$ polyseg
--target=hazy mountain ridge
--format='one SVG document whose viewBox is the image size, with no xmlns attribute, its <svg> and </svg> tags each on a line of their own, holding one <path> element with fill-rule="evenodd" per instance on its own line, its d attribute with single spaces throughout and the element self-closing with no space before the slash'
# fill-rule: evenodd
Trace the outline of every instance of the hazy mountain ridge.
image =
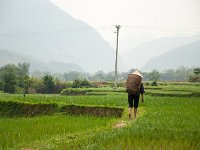
<svg viewBox="0 0 200 150">
<path fill-rule="evenodd" d="M 30 71 L 32 72 L 37 70 L 38 71 L 48 72 L 57 73 L 59 72 L 60 73 L 72 71 L 84 72 L 83 68 L 75 64 L 69 64 L 61 62 L 55 62 L 45 63 L 41 61 L 36 58 L 35 58 L 28 56 L 6 50 L 0 49 L 0 67 L 1 67 L 7 64 L 13 64 L 17 65 L 19 63 L 24 63 L 22 62 L 30 63 Z"/>
<path fill-rule="evenodd" d="M 19 53 L 35 57 L 42 61 L 47 63 L 53 61 L 58 61 L 68 63 L 74 63 L 80 65 L 86 71 L 91 72 L 95 72 L 99 70 L 103 70 L 110 71 L 114 69 L 115 51 L 99 34 L 99 33 L 87 24 L 72 17 L 58 8 L 48 0 L 0 0 L 0 47 L 4 49 L 8 49 L 13 51 Z M 119 66 L 119 70 L 125 68 Z M 121 61 L 119 64 L 123 64 Z"/>
<path fill-rule="evenodd" d="M 200 40 L 200 35 L 195 35 L 197 36 L 187 37 L 181 37 L 165 38 L 161 38 L 153 40 L 154 41 L 147 42 L 131 49 L 130 50 L 123 53 L 121 53 L 121 55 L 124 61 L 129 67 L 130 68 L 140 68 L 146 64 L 150 59 L 156 56 L 158 56 L 165 53 L 166 52 L 184 45 L 192 43 L 196 41 Z"/>
<path fill-rule="evenodd" d="M 156 39 L 153 35 L 146 33 L 141 32 L 141 33 L 134 34 L 130 34 L 126 37 L 124 39 L 120 40 L 119 45 L 119 53 L 123 55 L 125 53 L 131 49 L 135 47 L 137 47 L 145 43 L 147 43 Z M 113 45 L 115 45 L 115 42 L 117 41 L 114 41 Z"/>
<path fill-rule="evenodd" d="M 156 69 L 160 71 L 167 69 L 173 69 L 177 68 L 181 66 L 190 67 L 199 67 L 200 65 L 200 58 L 199 60 L 200 52 L 200 41 L 197 41 L 174 49 L 161 55 L 157 56 L 153 58 L 145 65 L 142 68 L 143 71 L 150 71 L 154 69 Z"/>
</svg>

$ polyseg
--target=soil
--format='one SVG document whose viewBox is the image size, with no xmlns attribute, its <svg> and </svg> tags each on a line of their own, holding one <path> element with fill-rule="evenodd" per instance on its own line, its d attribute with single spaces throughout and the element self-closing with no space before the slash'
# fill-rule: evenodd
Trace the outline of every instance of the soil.
<svg viewBox="0 0 200 150">
<path fill-rule="evenodd" d="M 122 121 L 119 122 L 114 125 L 113 128 L 122 128 L 126 126 L 127 124 L 127 122 L 126 122 L 122 120 Z"/>
</svg>

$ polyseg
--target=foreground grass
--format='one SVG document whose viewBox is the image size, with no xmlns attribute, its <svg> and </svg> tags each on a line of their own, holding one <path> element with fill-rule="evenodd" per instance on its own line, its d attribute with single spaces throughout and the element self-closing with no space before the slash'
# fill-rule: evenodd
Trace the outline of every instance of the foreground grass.
<svg viewBox="0 0 200 150">
<path fill-rule="evenodd" d="M 145 103 L 140 102 L 139 111 L 139 117 L 131 123 L 129 123 L 126 127 L 118 129 L 111 127 L 119 120 L 115 118 L 101 118 L 78 116 L 80 117 L 59 115 L 51 116 L 43 116 L 31 118 L 20 118 L 0 119 L 0 148 L 4 149 L 15 148 L 57 149 L 179 149 L 199 149 L 200 145 L 200 97 L 183 97 L 192 92 L 199 93 L 200 89 L 200 86 L 175 85 L 173 86 L 165 86 L 153 89 L 152 88 L 145 90 L 148 92 L 165 94 L 164 97 L 160 96 L 145 95 Z M 118 106 L 127 108 L 127 94 L 120 92 L 116 92 L 111 94 L 100 96 L 70 96 L 48 95 L 27 95 L 24 99 L 22 95 L 0 94 L 0 100 L 5 101 L 15 101 L 35 103 L 52 103 L 85 105 L 100 106 Z M 168 97 L 166 94 L 176 94 L 176 97 Z M 120 119 L 127 119 L 127 111 L 122 118 Z"/>
<path fill-rule="evenodd" d="M 110 128 L 112 123 L 117 119 L 115 118 L 102 117 L 98 118 L 97 117 L 77 116 L 59 115 L 49 116 L 44 116 L 29 118 L 6 118 L 8 119 L 2 118 L 0 120 L 0 149 L 18 148 L 29 147 L 34 147 L 34 145 L 40 145 L 42 147 L 43 143 L 48 143 L 44 145 L 52 145 L 49 147 L 53 147 L 54 145 L 51 141 L 57 141 L 60 139 L 64 138 L 66 142 L 77 138 L 83 134 L 87 132 L 92 132 L 104 130 Z"/>
<path fill-rule="evenodd" d="M 103 106 L 126 106 L 127 104 L 127 94 L 125 93 L 123 94 L 110 95 L 102 96 L 62 96 L 58 95 L 36 94 L 27 94 L 25 98 L 24 99 L 23 95 L 17 94 L 0 94 L 0 101 L 14 101 L 19 102 L 38 103 L 50 103 L 65 104 L 74 105 L 72 104 L 84 105 Z"/>
<path fill-rule="evenodd" d="M 68 144 L 68 148 L 78 145 L 83 149 L 146 149 L 199 149 L 200 145 L 200 109 L 200 98 L 183 98 L 185 99 L 177 98 L 151 98 L 148 100 L 146 100 L 146 112 L 144 116 L 136 120 L 130 127 L 97 134 L 92 137 L 88 137 L 84 138 L 76 143 L 71 143 L 71 145 Z M 60 148 L 64 145 L 57 145 L 56 149 Z"/>
<path fill-rule="evenodd" d="M 139 111 L 139 115 L 137 119 L 130 123 L 126 127 L 118 129 L 112 128 L 119 120 L 115 118 L 105 118 L 87 117 L 81 116 L 77 117 L 73 116 L 58 115 L 52 116 L 44 116 L 29 118 L 20 118 L 0 119 L 0 146 L 6 149 L 11 148 L 25 148 L 48 149 L 199 149 L 200 144 L 200 98 L 192 98 L 162 97 L 156 97 L 146 96 L 144 104 L 140 102 Z M 124 116 L 120 119 L 125 120 L 127 119 L 127 110 Z"/>
</svg>

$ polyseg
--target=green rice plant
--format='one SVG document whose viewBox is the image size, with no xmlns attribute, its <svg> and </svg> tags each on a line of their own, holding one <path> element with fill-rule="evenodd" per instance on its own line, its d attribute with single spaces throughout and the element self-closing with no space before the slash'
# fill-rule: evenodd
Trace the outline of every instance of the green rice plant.
<svg viewBox="0 0 200 150">
<path fill-rule="evenodd" d="M 148 98 L 143 105 L 146 109 L 146 112 L 143 117 L 137 119 L 130 127 L 119 129 L 115 129 L 101 133 L 96 134 L 92 136 L 84 137 L 75 143 L 68 143 L 67 148 L 73 147 L 81 149 L 95 149 L 93 148 L 102 149 L 199 149 L 200 143 L 200 108 L 200 98 L 163 98 L 148 97 Z M 54 148 L 58 149 L 64 145 L 58 145 Z"/>
<path fill-rule="evenodd" d="M 0 94 L 0 101 L 13 101 L 18 102 L 37 103 L 43 103 L 47 104 L 50 103 L 65 104 L 74 105 L 72 104 L 85 105 L 104 106 L 127 106 L 127 95 L 125 94 L 120 94 L 120 95 L 117 93 L 109 95 L 101 96 L 95 95 L 97 96 L 91 95 L 93 96 L 64 96 L 56 95 L 38 94 L 28 94 L 24 99 L 23 95 L 15 94 Z"/>
<path fill-rule="evenodd" d="M 167 83 L 169 84 L 157 86 L 160 89 L 146 88 L 146 94 L 144 97 L 144 103 L 140 102 L 139 105 L 139 117 L 131 122 L 126 127 L 120 128 L 112 128 L 119 120 L 119 119 L 107 117 L 100 118 L 84 116 L 69 116 L 59 115 L 28 118 L 0 118 L 0 144 L 3 149 L 17 148 L 28 149 L 36 148 L 37 149 L 179 149 L 199 149 L 200 145 L 200 97 L 185 96 L 191 93 L 199 93 L 199 88 L 200 86 L 192 84 L 177 84 Z M 127 110 L 127 95 L 121 88 L 119 92 L 113 91 L 109 88 L 97 88 L 93 89 L 87 89 L 87 92 L 96 92 L 98 93 L 105 92 L 109 94 L 105 95 L 68 96 L 52 95 L 27 95 L 25 98 L 21 95 L 6 94 L 0 93 L 0 101 L 8 101 L 34 103 L 56 103 L 59 105 L 84 105 L 96 107 L 122 107 L 126 110 L 121 120 L 128 119 Z M 148 92 L 163 94 L 166 96 L 151 96 Z M 170 94 L 170 96 L 165 95 Z"/>
<path fill-rule="evenodd" d="M 36 145 L 40 145 L 40 149 L 44 143 L 45 147 L 52 144 L 53 145 L 52 141 L 58 141 L 63 138 L 69 141 L 81 137 L 84 133 L 88 132 L 92 132 L 99 131 L 106 129 L 111 128 L 110 124 L 112 124 L 115 120 L 115 118 L 107 117 L 98 117 L 100 118 L 94 117 L 79 116 L 57 115 L 52 116 L 44 116 L 29 118 L 0 118 L 0 149 L 8 149 L 13 148 L 13 149 L 34 147 Z"/>
</svg>

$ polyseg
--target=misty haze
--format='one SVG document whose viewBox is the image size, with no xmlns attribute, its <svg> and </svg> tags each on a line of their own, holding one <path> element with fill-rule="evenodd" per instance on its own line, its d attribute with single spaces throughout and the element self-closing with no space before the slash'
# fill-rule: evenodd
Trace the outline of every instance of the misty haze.
<svg viewBox="0 0 200 150">
<path fill-rule="evenodd" d="M 54 149 L 58 150 L 67 149 L 106 149 L 111 150 L 122 149 L 157 150 L 169 149 L 196 150 L 200 148 L 200 21 L 200 0 L 194 0 L 60 0 L 0 0 L 0 149 L 18 149 L 22 150 L 43 149 Z"/>
</svg>

